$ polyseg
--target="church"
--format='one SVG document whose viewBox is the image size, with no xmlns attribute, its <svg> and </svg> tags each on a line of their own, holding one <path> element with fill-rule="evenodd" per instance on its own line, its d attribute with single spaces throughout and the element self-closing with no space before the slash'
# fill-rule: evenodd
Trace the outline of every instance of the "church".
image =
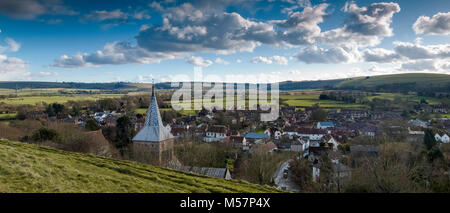
<svg viewBox="0 0 450 213">
<path fill-rule="evenodd" d="M 133 142 L 133 154 L 135 159 L 142 162 L 160 165 L 164 165 L 173 159 L 173 150 L 174 138 L 171 132 L 171 127 L 168 125 L 164 126 L 161 118 L 155 93 L 154 85 L 152 85 L 152 93 L 149 106 L 146 117 L 144 126 L 135 136 L 132 140 Z"/>
</svg>

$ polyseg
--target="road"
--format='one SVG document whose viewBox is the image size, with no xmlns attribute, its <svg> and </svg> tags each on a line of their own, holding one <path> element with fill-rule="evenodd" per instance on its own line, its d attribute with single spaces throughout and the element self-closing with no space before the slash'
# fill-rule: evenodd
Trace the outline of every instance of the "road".
<svg viewBox="0 0 450 213">
<path fill-rule="evenodd" d="M 301 190 L 300 189 L 292 180 L 290 170 L 288 173 L 288 177 L 286 178 L 283 177 L 283 174 L 284 170 L 289 168 L 289 163 L 293 160 L 289 160 L 285 162 L 284 162 L 277 171 L 274 176 L 274 181 L 277 186 L 278 189 L 282 189 L 290 191 L 298 192 Z"/>
</svg>

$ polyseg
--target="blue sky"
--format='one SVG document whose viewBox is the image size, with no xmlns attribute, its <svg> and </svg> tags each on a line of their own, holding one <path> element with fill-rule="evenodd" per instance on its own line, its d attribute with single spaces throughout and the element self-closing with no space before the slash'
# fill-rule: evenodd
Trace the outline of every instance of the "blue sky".
<svg viewBox="0 0 450 213">
<path fill-rule="evenodd" d="M 417 0 L 377 1 L 313 0 L 247 1 L 243 0 L 195 1 L 168 0 L 164 1 L 131 1 L 5 0 L 0 0 L 0 80 L 66 81 L 95 82 L 129 81 L 134 82 L 166 81 L 177 80 L 182 75 L 192 76 L 194 67 L 201 67 L 205 76 L 214 75 L 223 81 L 248 82 L 327 79 L 410 72 L 450 73 L 450 2 L 446 0 L 421 1 Z"/>
</svg>

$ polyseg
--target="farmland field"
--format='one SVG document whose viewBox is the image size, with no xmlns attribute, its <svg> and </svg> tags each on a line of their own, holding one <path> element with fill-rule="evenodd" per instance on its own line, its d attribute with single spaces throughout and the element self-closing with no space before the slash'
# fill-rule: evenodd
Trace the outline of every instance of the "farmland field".
<svg viewBox="0 0 450 213">
<path fill-rule="evenodd" d="M 16 117 L 17 113 L 9 113 L 5 114 L 0 114 L 0 120 L 8 119 Z"/>
<path fill-rule="evenodd" d="M 297 108 L 302 109 L 305 107 L 310 107 L 316 104 L 323 108 L 332 109 L 344 108 L 357 109 L 362 109 L 368 107 L 360 104 L 351 104 L 343 102 L 331 100 L 319 100 L 319 96 L 321 92 L 320 90 L 305 90 L 307 91 L 297 92 L 284 93 L 280 95 L 280 103 L 285 104 L 289 106 L 294 106 Z"/>
<path fill-rule="evenodd" d="M 39 95 L 37 96 L 22 96 L 11 98 L 6 98 L 0 99 L 0 103 L 4 102 L 3 103 L 15 105 L 35 105 L 35 104 L 44 102 L 47 103 L 63 103 L 67 102 L 71 100 L 73 101 L 90 100 L 97 100 L 107 98 L 121 97 L 124 94 L 98 94 L 84 95 L 78 94 L 76 95 L 68 95 L 62 96 L 64 95 L 52 96 Z"/>
</svg>

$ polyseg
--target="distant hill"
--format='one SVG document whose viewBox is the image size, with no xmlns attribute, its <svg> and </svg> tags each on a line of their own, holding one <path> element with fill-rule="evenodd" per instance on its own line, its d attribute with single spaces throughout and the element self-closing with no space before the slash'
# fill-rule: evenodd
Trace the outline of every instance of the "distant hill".
<svg viewBox="0 0 450 213">
<path fill-rule="evenodd" d="M 407 74 L 385 75 L 366 77 L 362 77 L 354 78 L 342 81 L 336 84 L 333 88 L 344 89 L 356 89 L 361 90 L 384 91 L 394 91 L 401 92 L 414 91 L 418 92 L 423 91 L 446 92 L 450 92 L 450 75 L 444 74 L 437 74 L 415 73 L 409 73 Z"/>
<path fill-rule="evenodd" d="M 320 81 L 280 82 L 280 90 L 318 89 L 345 89 L 371 91 L 402 92 L 416 91 L 417 92 L 450 92 L 450 75 L 444 74 L 413 73 L 408 73 L 406 74 L 384 75 L 365 77 L 359 77 L 347 79 L 328 80 Z"/>
<path fill-rule="evenodd" d="M 344 81 L 343 79 L 337 79 L 335 80 L 329 80 L 309 81 L 290 81 L 280 82 L 279 85 L 279 89 L 282 90 L 297 90 L 316 89 L 320 89 L 331 88 L 340 83 Z"/>
<path fill-rule="evenodd" d="M 127 83 L 122 82 L 106 83 L 89 83 L 67 82 L 43 82 L 21 81 L 0 81 L 0 88 L 7 89 L 16 89 L 31 88 L 35 89 L 56 88 L 81 89 L 99 89 L 108 90 L 117 89 L 132 88 L 136 86 Z"/>
<path fill-rule="evenodd" d="M 414 73 L 409 73 L 405 74 L 384 75 L 365 77 L 359 77 L 344 79 L 309 81 L 287 81 L 278 83 L 281 91 L 295 90 L 318 89 L 347 89 L 371 91 L 402 92 L 416 91 L 417 92 L 446 92 L 450 91 L 450 75 L 444 74 Z M 145 83 L 129 83 L 125 82 L 105 83 L 87 83 L 65 82 L 0 82 L 0 88 L 11 89 L 33 88 L 37 89 L 52 88 L 90 89 L 111 90 L 126 89 L 147 90 L 151 88 L 151 84 Z M 156 89 L 177 89 L 172 87 L 170 82 L 163 82 L 155 84 Z M 245 84 L 246 88 L 250 84 Z"/>
<path fill-rule="evenodd" d="M 106 158 L 93 155 L 62 151 L 48 147 L 16 142 L 12 142 L 0 139 L 0 193 L 9 192 L 143 192 L 158 193 L 181 192 L 188 193 L 193 192 L 242 193 L 257 193 L 280 192 L 272 187 L 253 184 L 237 180 L 228 180 L 209 177 L 191 173 L 187 173 L 159 167 L 128 161 Z"/>
</svg>

